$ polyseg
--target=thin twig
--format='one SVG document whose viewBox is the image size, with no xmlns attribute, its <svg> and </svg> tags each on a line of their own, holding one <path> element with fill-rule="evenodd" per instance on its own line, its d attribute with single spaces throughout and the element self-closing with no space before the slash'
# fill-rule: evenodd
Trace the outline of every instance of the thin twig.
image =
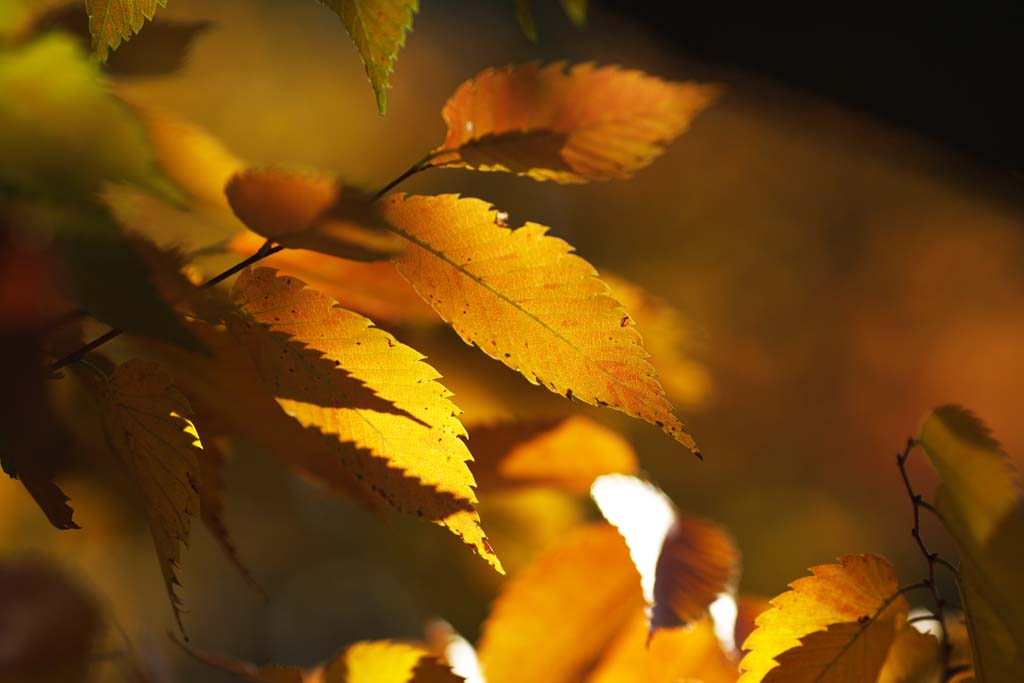
<svg viewBox="0 0 1024 683">
<path fill-rule="evenodd" d="M 934 507 L 923 500 L 922 496 L 914 491 L 906 467 L 906 462 L 916 443 L 913 439 L 908 439 L 904 450 L 897 455 L 897 463 L 905 489 L 912 503 L 914 524 L 911 533 L 928 565 L 928 577 L 922 582 L 929 590 L 935 609 L 934 619 L 941 625 L 941 648 L 943 681 L 949 680 L 953 674 L 950 668 L 951 647 L 945 620 L 945 601 L 939 593 L 936 581 L 936 566 L 941 565 L 956 571 L 956 567 L 936 553 L 930 551 L 924 541 L 921 534 L 920 513 L 921 507 L 934 511 Z"/>
</svg>

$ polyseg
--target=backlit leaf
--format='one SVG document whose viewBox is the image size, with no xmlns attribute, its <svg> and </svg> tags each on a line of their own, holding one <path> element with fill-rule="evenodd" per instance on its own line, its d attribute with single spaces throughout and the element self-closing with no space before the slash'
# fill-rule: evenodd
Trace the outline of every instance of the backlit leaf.
<svg viewBox="0 0 1024 683">
<path fill-rule="evenodd" d="M 191 419 L 191 407 L 185 397 L 174 385 L 170 376 L 159 364 L 135 359 L 120 365 L 108 380 L 100 384 L 100 397 L 104 427 L 109 443 L 138 487 L 150 526 L 167 589 L 178 623 L 182 629 L 180 611 L 182 604 L 175 587 L 179 585 L 180 545 L 188 542 L 191 516 L 200 511 L 198 484 L 200 480 L 199 455 L 202 447 Z"/>
<path fill-rule="evenodd" d="M 263 264 L 291 273 L 340 303 L 344 307 L 361 313 L 380 323 L 403 324 L 440 324 L 440 320 L 432 308 L 424 302 L 407 280 L 400 275 L 391 262 L 358 262 L 304 250 L 283 250 L 262 260 Z M 236 236 L 229 244 L 230 251 L 246 257 L 254 253 L 266 240 L 249 231 L 244 231 Z"/>
<path fill-rule="evenodd" d="M 511 421 L 468 426 L 475 460 L 474 472 L 482 489 L 489 491 L 516 486 L 549 486 L 585 494 L 596 477 L 610 473 L 633 473 L 637 467 L 636 453 L 627 441 L 617 433 L 587 418 L 576 416 L 554 421 Z"/>
<path fill-rule="evenodd" d="M 414 13 L 418 11 L 418 0 L 320 0 L 336 12 L 355 43 L 362 59 L 376 99 L 378 110 L 381 114 L 385 114 L 387 90 L 391 87 L 390 78 L 400 49 L 404 46 L 406 33 L 411 30 Z"/>
<path fill-rule="evenodd" d="M 340 257 L 365 261 L 379 260 L 400 253 L 404 242 L 382 225 L 376 207 L 369 196 L 352 188 L 344 187 L 330 178 L 288 172 L 279 169 L 247 170 L 234 176 L 224 191 L 235 214 L 250 229 L 286 247 L 312 250 Z"/>
<path fill-rule="evenodd" d="M 487 683 L 520 683 L 524 681 L 544 681 L 548 683 L 567 683 L 578 680 L 592 662 L 605 648 L 619 630 L 643 604 L 638 577 L 621 536 L 611 527 L 602 524 L 582 527 L 537 559 L 506 584 L 483 627 L 478 649 L 480 665 Z"/>
<path fill-rule="evenodd" d="M 589 263 L 574 254 L 568 243 L 547 235 L 546 227 L 530 222 L 513 231 L 501 225 L 496 210 L 481 200 L 446 195 L 434 197 L 395 195 L 385 200 L 384 217 L 412 243 L 395 260 L 400 272 L 468 344 L 474 345 L 536 384 L 543 384 L 553 392 L 594 405 L 606 405 L 655 424 L 699 455 L 693 440 L 676 417 L 657 380 L 634 324 Z"/>
<path fill-rule="evenodd" d="M 334 657 L 330 662 L 312 669 L 303 669 L 296 666 L 256 665 L 226 656 L 204 654 L 186 647 L 189 653 L 199 661 L 252 681 L 263 683 L 458 683 L 462 680 L 437 661 L 424 649 L 416 645 L 387 641 L 372 641 L 353 644 Z"/>
<path fill-rule="evenodd" d="M 905 622 L 907 603 L 898 592 L 897 580 L 891 565 L 881 556 L 866 554 L 840 557 L 840 564 L 822 565 L 811 568 L 813 576 L 800 579 L 790 584 L 792 590 L 771 600 L 772 608 L 758 615 L 756 629 L 742 646 L 748 653 L 741 662 L 741 683 L 781 683 L 798 682 L 859 683 L 876 680 L 890 647 Z"/>
<path fill-rule="evenodd" d="M 733 593 L 739 577 L 740 554 L 728 532 L 717 524 L 694 517 L 679 514 L 669 498 L 654 485 L 632 476 L 620 475 L 604 475 L 594 482 L 591 493 L 606 519 L 617 528 L 624 538 L 639 574 L 645 599 L 650 608 L 650 630 L 687 625 L 705 616 L 710 606 L 720 595 Z"/>
<path fill-rule="evenodd" d="M 444 143 L 432 153 L 431 166 L 470 168 L 485 171 L 507 171 L 532 178 L 567 183 L 627 178 L 662 154 L 666 145 L 685 131 L 693 119 L 718 95 L 718 87 L 665 81 L 636 70 L 580 64 L 568 69 L 562 62 L 544 66 L 537 64 L 485 71 L 460 86 L 442 111 L 448 130 Z"/>
<path fill-rule="evenodd" d="M 941 484 L 935 498 L 935 506 L 943 523 L 955 541 L 961 560 L 959 584 L 966 614 L 978 679 L 984 683 L 1005 680 L 1007 676 L 1016 676 L 1024 666 L 1024 598 L 1019 588 L 1024 582 L 1024 568 L 1019 561 L 1024 543 L 1024 511 L 1015 472 L 1006 455 L 985 424 L 970 412 L 956 406 L 943 406 L 933 411 L 924 422 L 917 440 L 939 473 Z"/>
<path fill-rule="evenodd" d="M 457 417 L 459 411 L 449 398 L 450 394 L 437 380 L 439 375 L 418 352 L 398 342 L 391 334 L 374 327 L 368 319 L 339 307 L 333 300 L 289 276 L 280 276 L 271 268 L 244 271 L 233 286 L 232 297 L 246 317 L 229 321 L 229 329 L 248 351 L 264 381 L 271 386 L 279 404 L 305 427 L 312 427 L 371 453 L 379 464 L 358 472 L 394 507 L 447 527 L 501 572 L 500 565 L 480 527 L 473 478 L 466 463 L 472 458 L 462 439 L 466 434 Z"/>
<path fill-rule="evenodd" d="M 86 0 L 86 7 L 89 18 L 89 28 L 93 38 L 93 46 L 101 60 L 105 60 L 110 50 L 116 49 L 123 41 L 127 41 L 140 32 L 146 20 L 152 20 L 158 7 L 166 7 L 167 0 Z"/>
</svg>

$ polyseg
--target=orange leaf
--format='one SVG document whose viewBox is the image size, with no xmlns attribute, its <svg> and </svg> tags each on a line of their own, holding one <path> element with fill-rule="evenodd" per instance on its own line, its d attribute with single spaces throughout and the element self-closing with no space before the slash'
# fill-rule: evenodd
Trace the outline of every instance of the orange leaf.
<svg viewBox="0 0 1024 683">
<path fill-rule="evenodd" d="M 581 527 L 556 547 L 545 553 L 510 581 L 495 602 L 490 616 L 483 626 L 479 648 L 479 661 L 487 683 L 520 683 L 526 681 L 544 681 L 548 683 L 565 683 L 578 680 L 597 655 L 601 653 L 621 627 L 642 604 L 638 578 L 623 541 L 614 528 L 601 524 Z"/>
<path fill-rule="evenodd" d="M 610 473 L 630 473 L 636 471 L 637 459 L 634 450 L 625 439 L 615 432 L 587 418 L 577 416 L 554 421 L 512 421 L 468 427 L 475 460 L 474 471 L 481 488 L 488 491 L 514 485 L 551 486 L 575 492 L 586 492 L 596 477 Z"/>
<path fill-rule="evenodd" d="M 594 405 L 606 405 L 655 424 L 699 455 L 695 444 L 674 413 L 659 384 L 634 324 L 589 263 L 573 253 L 566 242 L 546 235 L 547 228 L 531 222 L 513 231 L 502 226 L 496 211 L 484 201 L 448 195 L 434 197 L 394 195 L 386 200 L 383 214 L 396 229 L 413 243 L 395 259 L 400 272 L 468 344 L 474 345 L 535 383 L 544 384 L 553 392 Z"/>
<path fill-rule="evenodd" d="M 264 381 L 271 386 L 279 404 L 304 427 L 316 429 L 369 453 L 373 458 L 355 461 L 357 477 L 361 477 L 398 510 L 422 516 L 451 530 L 501 572 L 501 565 L 483 534 L 475 508 L 474 480 L 466 463 L 472 458 L 462 439 L 466 435 L 448 391 L 436 381 L 439 375 L 418 352 L 396 341 L 392 335 L 373 326 L 370 320 L 339 307 L 331 298 L 306 287 L 305 283 L 267 268 L 243 271 L 233 287 L 232 297 L 246 317 L 229 320 L 229 329 L 248 351 Z"/>
<path fill-rule="evenodd" d="M 543 67 L 538 64 L 485 71 L 460 86 L 442 111 L 448 130 L 445 142 L 432 153 L 431 165 L 511 172 L 538 180 L 553 180 L 560 183 L 578 183 L 629 177 L 664 152 L 664 146 L 686 130 L 694 117 L 716 99 L 719 89 L 713 86 L 668 82 L 639 71 L 582 64 L 567 69 L 562 61 Z"/>
<path fill-rule="evenodd" d="M 284 250 L 263 259 L 262 264 L 294 274 L 312 287 L 335 299 L 344 307 L 361 313 L 380 323 L 415 324 L 440 323 L 438 316 L 417 294 L 407 280 L 400 275 L 393 264 L 388 262 L 361 262 L 342 259 L 316 252 L 300 250 Z M 228 246 L 235 253 L 248 257 L 261 247 L 265 240 L 249 230 L 239 233 Z"/>
<path fill-rule="evenodd" d="M 236 215 L 247 227 L 270 240 L 290 248 L 313 250 L 339 257 L 365 261 L 380 260 L 397 254 L 403 248 L 403 241 L 387 229 L 378 216 L 376 205 L 367 194 L 326 177 L 302 174 L 276 169 L 251 169 L 233 176 L 225 188 L 227 199 Z"/>
<path fill-rule="evenodd" d="M 907 603 L 897 592 L 897 580 L 891 564 L 879 555 L 867 554 L 842 556 L 839 564 L 811 567 L 812 576 L 800 579 L 789 585 L 793 590 L 771 600 L 772 607 L 757 617 L 757 627 L 742 647 L 749 651 L 741 663 L 741 683 L 779 683 L 821 681 L 832 683 L 859 683 L 876 680 L 898 631 L 905 622 Z"/>
</svg>

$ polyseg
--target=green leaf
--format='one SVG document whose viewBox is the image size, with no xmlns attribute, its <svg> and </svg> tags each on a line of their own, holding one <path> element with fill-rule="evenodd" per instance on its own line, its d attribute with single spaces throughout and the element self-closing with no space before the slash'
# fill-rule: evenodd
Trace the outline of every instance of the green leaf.
<svg viewBox="0 0 1024 683">
<path fill-rule="evenodd" d="M 955 541 L 961 560 L 959 584 L 966 613 L 977 674 L 982 683 L 1012 680 L 1024 666 L 1024 568 L 1019 561 L 1024 551 L 1024 510 L 1014 472 L 1006 455 L 985 424 L 971 413 L 957 406 L 944 406 L 934 410 L 923 422 L 918 441 L 938 472 L 941 480 L 935 503 L 939 517 Z"/>
<path fill-rule="evenodd" d="M 391 87 L 390 76 L 393 71 L 398 51 L 404 46 L 406 33 L 411 30 L 414 13 L 418 11 L 418 0 L 320 0 L 323 4 L 335 11 L 341 19 L 346 29 L 356 44 L 375 94 L 378 110 L 383 115 L 386 110 L 386 90 Z"/>
<path fill-rule="evenodd" d="M 532 42 L 536 43 L 538 40 L 538 34 L 530 0 L 515 0 L 515 12 L 517 21 L 524 35 Z"/>
<path fill-rule="evenodd" d="M 89 28 L 93 41 L 93 46 L 102 62 L 106 60 L 110 50 L 116 49 L 123 41 L 127 41 L 140 32 L 146 20 L 152 20 L 158 7 L 166 7 L 167 0 L 86 0 L 86 7 L 89 18 Z"/>
<path fill-rule="evenodd" d="M 129 182 L 174 201 L 180 201 L 180 193 L 159 171 L 144 129 L 124 104 L 110 94 L 97 66 L 69 35 L 54 33 L 12 51 L 0 51 L 0 154 L 4 158 L 0 170 L 0 187 L 7 186 L 18 193 L 54 197 L 64 201 L 72 197 L 92 199 L 105 182 Z"/>
<path fill-rule="evenodd" d="M 581 27 L 585 24 L 587 16 L 588 0 L 560 0 L 563 10 L 573 23 Z"/>
</svg>

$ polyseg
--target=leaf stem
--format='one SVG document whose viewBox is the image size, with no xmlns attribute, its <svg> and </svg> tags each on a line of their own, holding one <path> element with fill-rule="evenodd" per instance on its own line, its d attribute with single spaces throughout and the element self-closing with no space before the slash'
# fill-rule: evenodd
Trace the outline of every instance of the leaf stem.
<svg viewBox="0 0 1024 683">
<path fill-rule="evenodd" d="M 372 196 L 371 201 L 376 201 L 383 197 L 384 195 L 395 187 L 414 175 L 431 167 L 430 161 L 437 155 L 434 153 L 429 153 L 379 190 Z"/>
<path fill-rule="evenodd" d="M 948 680 L 955 674 L 950 668 L 951 647 L 945 620 L 945 601 L 938 592 L 936 580 L 936 566 L 940 565 L 948 568 L 956 574 L 958 570 L 953 564 L 928 549 L 921 535 L 920 510 L 924 508 L 934 513 L 936 508 L 930 503 L 923 500 L 922 496 L 914 491 L 906 467 L 906 463 L 916 443 L 914 439 L 909 438 L 903 451 L 897 454 L 897 464 L 906 491 L 911 501 L 913 510 L 913 526 L 911 534 L 928 565 L 928 576 L 921 584 L 929 590 L 934 606 L 934 618 L 941 626 L 941 647 L 943 682 Z"/>
</svg>

